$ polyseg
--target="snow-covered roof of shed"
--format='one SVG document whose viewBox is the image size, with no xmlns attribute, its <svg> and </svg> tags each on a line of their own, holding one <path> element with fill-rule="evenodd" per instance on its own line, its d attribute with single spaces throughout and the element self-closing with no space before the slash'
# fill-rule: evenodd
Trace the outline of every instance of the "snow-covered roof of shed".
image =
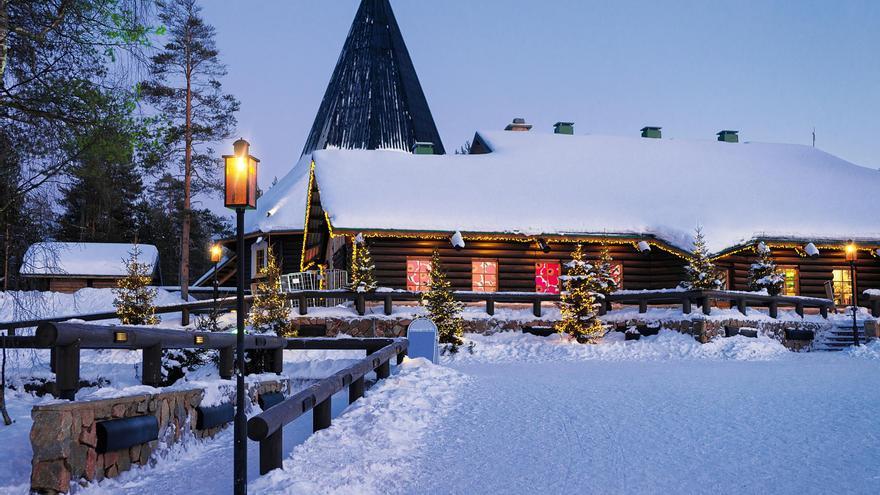
<svg viewBox="0 0 880 495">
<path fill-rule="evenodd" d="M 264 192 L 257 201 L 257 209 L 245 212 L 245 233 L 287 230 L 303 230 L 304 227 L 311 161 L 311 154 L 303 156 L 295 166 L 281 179 L 273 186 Z"/>
<path fill-rule="evenodd" d="M 648 234 L 689 251 L 694 227 L 702 224 L 711 250 L 718 251 L 756 237 L 880 239 L 880 223 L 868 200 L 880 190 L 880 174 L 808 146 L 760 143 L 729 143 L 705 140 L 655 139 L 590 135 L 578 136 L 521 132 L 491 131 L 477 134 L 493 152 L 480 155 L 418 155 L 394 151 L 322 150 L 313 153 L 322 203 L 335 229 L 488 232 L 505 232 L 531 234 Z"/>
<path fill-rule="evenodd" d="M 135 245 L 124 243 L 85 243 L 63 242 L 42 242 L 31 245 L 25 253 L 20 273 L 24 275 L 85 276 L 126 276 L 125 260 L 129 259 Z M 152 271 L 158 261 L 158 250 L 154 245 L 138 244 L 139 252 L 138 262 L 148 264 L 148 270 Z"/>
</svg>

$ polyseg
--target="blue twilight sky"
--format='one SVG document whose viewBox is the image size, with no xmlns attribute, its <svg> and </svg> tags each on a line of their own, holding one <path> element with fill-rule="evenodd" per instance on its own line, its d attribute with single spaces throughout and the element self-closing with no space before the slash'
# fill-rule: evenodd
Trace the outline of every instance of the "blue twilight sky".
<svg viewBox="0 0 880 495">
<path fill-rule="evenodd" d="M 574 120 L 576 133 L 636 135 L 643 125 L 662 125 L 664 137 L 712 139 L 719 129 L 739 129 L 741 140 L 809 144 L 814 125 L 819 148 L 866 167 L 880 168 L 880 57 L 880 1 L 726 1 L 446 0 L 392 0 L 392 4 L 443 141 L 450 152 L 472 137 L 476 129 L 500 129 L 515 116 L 522 116 L 546 133 L 557 120 Z M 220 53 L 229 70 L 224 87 L 240 98 L 239 133 L 252 142 L 252 152 L 261 159 L 260 183 L 266 186 L 274 176 L 282 177 L 299 156 L 358 5 L 358 0 L 203 0 L 205 18 L 217 28 Z"/>
</svg>

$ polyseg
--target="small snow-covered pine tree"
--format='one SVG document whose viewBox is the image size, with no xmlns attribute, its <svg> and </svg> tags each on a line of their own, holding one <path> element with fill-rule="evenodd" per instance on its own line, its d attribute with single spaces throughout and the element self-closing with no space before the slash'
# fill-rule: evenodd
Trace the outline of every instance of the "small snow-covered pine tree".
<svg viewBox="0 0 880 495">
<path fill-rule="evenodd" d="M 155 313 L 154 301 L 157 294 L 156 290 L 150 287 L 152 280 L 152 265 L 139 262 L 140 250 L 137 244 L 135 244 L 128 259 L 124 260 L 127 276 L 117 281 L 117 287 L 113 289 L 116 312 L 123 325 L 151 325 L 159 323 L 160 319 Z"/>
<path fill-rule="evenodd" d="M 614 266 L 612 262 L 613 260 L 608 246 L 603 244 L 600 251 L 600 255 L 594 266 L 596 277 L 596 291 L 606 297 L 619 289 L 617 281 L 613 275 Z"/>
<path fill-rule="evenodd" d="M 450 344 L 450 352 L 455 353 L 463 342 L 462 338 L 463 332 L 463 321 L 461 314 L 464 305 L 453 298 L 451 286 L 441 262 L 439 254 L 435 249 L 433 253 L 429 277 L 429 290 L 423 294 L 421 302 L 427 309 L 428 315 L 438 329 L 440 343 Z"/>
<path fill-rule="evenodd" d="M 562 318 L 556 325 L 556 330 L 570 335 L 576 338 L 581 342 L 594 341 L 604 334 L 604 328 L 599 319 L 598 314 L 603 296 L 597 291 L 601 284 L 598 279 L 595 266 L 586 260 L 582 245 L 578 244 L 572 255 L 572 260 L 566 263 L 567 273 L 559 278 L 563 283 L 563 290 L 561 294 L 561 310 Z"/>
<path fill-rule="evenodd" d="M 376 290 L 377 284 L 374 273 L 375 267 L 366 243 L 359 235 L 352 244 L 351 271 L 351 280 L 350 289 L 359 292 L 372 292 Z"/>
<path fill-rule="evenodd" d="M 768 294 L 774 296 L 781 293 L 784 282 L 784 275 L 778 270 L 769 247 L 761 241 L 756 247 L 756 258 L 750 267 L 748 281 L 749 289 L 757 291 L 766 290 Z"/>
<path fill-rule="evenodd" d="M 701 289 L 719 290 L 724 287 L 723 278 L 710 258 L 704 235 L 703 236 L 702 227 L 696 227 L 692 253 L 693 258 L 689 264 L 685 267 L 687 279 L 680 284 L 681 287 L 692 290 Z"/>
<path fill-rule="evenodd" d="M 296 336 L 295 330 L 291 323 L 287 301 L 281 292 L 281 268 L 278 264 L 271 249 L 267 249 L 266 265 L 259 270 L 260 279 L 257 285 L 251 310 L 247 321 L 255 331 L 262 333 L 272 333 L 284 337 Z"/>
</svg>

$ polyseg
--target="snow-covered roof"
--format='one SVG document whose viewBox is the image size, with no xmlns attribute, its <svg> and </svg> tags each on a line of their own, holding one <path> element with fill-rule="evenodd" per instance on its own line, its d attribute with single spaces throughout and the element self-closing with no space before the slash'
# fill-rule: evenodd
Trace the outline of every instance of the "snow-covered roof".
<svg viewBox="0 0 880 495">
<path fill-rule="evenodd" d="M 84 243 L 62 242 L 42 242 L 31 245 L 25 253 L 20 271 L 21 275 L 32 275 L 114 277 L 126 275 L 125 260 L 130 258 L 134 245 L 123 243 Z M 138 261 L 147 264 L 151 272 L 158 262 L 158 251 L 155 246 L 146 244 L 137 244 L 140 251 Z"/>
<path fill-rule="evenodd" d="M 357 230 L 504 232 L 530 234 L 648 234 L 689 251 L 694 227 L 701 223 L 712 252 L 758 237 L 880 239 L 880 223 L 868 200 L 880 191 L 880 172 L 861 167 L 811 147 L 799 145 L 602 136 L 596 135 L 577 136 L 523 132 L 489 131 L 477 135 L 493 152 L 480 155 L 418 155 L 395 151 L 322 150 L 312 153 L 322 203 L 334 228 Z M 284 201 L 301 203 L 293 219 L 270 220 L 259 224 L 265 231 L 285 226 L 302 226 L 306 194 L 298 189 Z M 307 183 L 305 171 L 297 180 Z"/>
<path fill-rule="evenodd" d="M 257 209 L 245 212 L 245 233 L 287 230 L 303 230 L 304 227 L 311 161 L 311 155 L 304 155 L 288 174 L 267 190 L 263 194 L 257 201 Z"/>
</svg>

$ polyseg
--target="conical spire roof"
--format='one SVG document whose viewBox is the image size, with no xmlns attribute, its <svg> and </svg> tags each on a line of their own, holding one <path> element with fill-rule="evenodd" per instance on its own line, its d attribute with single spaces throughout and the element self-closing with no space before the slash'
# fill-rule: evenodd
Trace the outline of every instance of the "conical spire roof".
<svg viewBox="0 0 880 495">
<path fill-rule="evenodd" d="M 396 149 L 411 151 L 416 142 L 432 142 L 436 154 L 445 153 L 441 140 L 409 54 L 388 0 L 362 0 L 320 107 L 302 154 L 319 149 L 334 147 L 346 149 Z"/>
</svg>

